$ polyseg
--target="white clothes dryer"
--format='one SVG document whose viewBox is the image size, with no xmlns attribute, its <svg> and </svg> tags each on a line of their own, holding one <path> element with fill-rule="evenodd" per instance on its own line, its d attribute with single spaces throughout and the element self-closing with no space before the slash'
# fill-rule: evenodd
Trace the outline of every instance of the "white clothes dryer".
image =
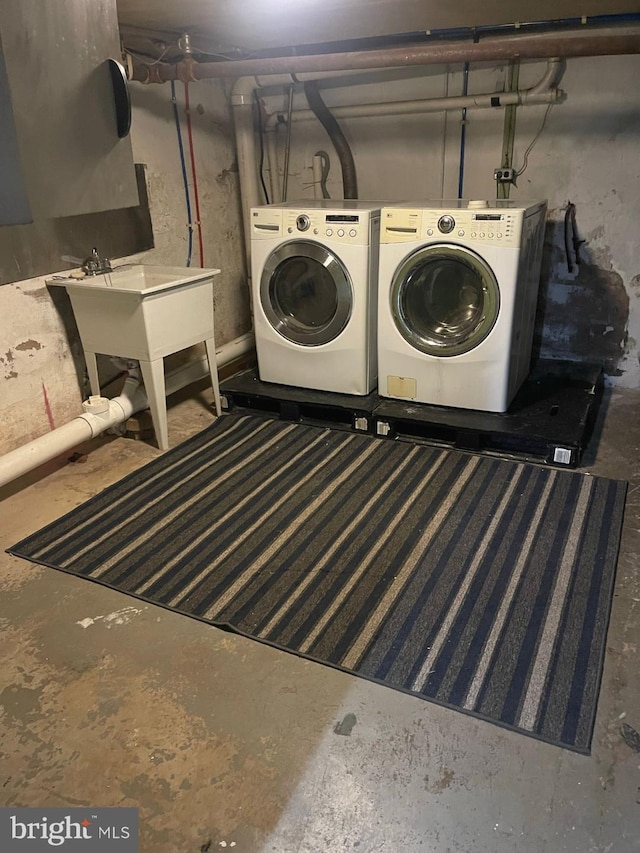
<svg viewBox="0 0 640 853">
<path fill-rule="evenodd" d="M 495 201 L 429 201 L 383 208 L 381 214 L 378 325 L 379 392 L 381 396 L 444 406 L 504 413 L 529 373 L 543 244 L 547 202 Z"/>
<path fill-rule="evenodd" d="M 377 386 L 377 349 L 376 345 L 377 271 L 380 217 L 380 204 L 350 200 L 306 200 L 251 209 L 251 256 L 253 312 L 259 376 L 262 381 L 309 389 L 359 395 L 368 395 Z"/>
</svg>

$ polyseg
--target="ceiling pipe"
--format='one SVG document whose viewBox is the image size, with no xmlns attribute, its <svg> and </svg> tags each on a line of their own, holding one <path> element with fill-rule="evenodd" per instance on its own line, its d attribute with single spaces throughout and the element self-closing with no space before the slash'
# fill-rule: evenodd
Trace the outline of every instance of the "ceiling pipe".
<svg viewBox="0 0 640 853">
<path fill-rule="evenodd" d="M 371 51 L 361 51 L 198 63 L 190 56 L 175 64 L 156 63 L 149 65 L 135 61 L 133 65 L 133 79 L 145 83 L 159 83 L 177 79 L 189 82 L 214 78 L 350 70 L 365 70 L 433 64 L 458 64 L 464 62 L 477 62 L 540 59 L 556 56 L 565 58 L 608 55 L 627 55 L 640 53 L 640 27 L 625 27 L 617 30 L 593 31 L 574 30 L 550 33 L 535 33 L 486 38 L 478 42 L 462 41 L 437 41 L 406 47 L 397 47 Z"/>
<path fill-rule="evenodd" d="M 564 69 L 564 61 L 557 57 L 549 60 L 543 77 L 533 87 L 513 92 L 496 92 L 462 96 L 456 96 L 425 99 L 345 105 L 331 107 L 331 113 L 337 117 L 350 117 L 392 116 L 474 108 L 500 108 L 511 105 L 534 105 L 554 103 L 563 99 L 565 93 L 557 88 Z M 306 108 L 293 111 L 292 121 L 303 121 L 315 119 L 314 113 Z M 283 111 L 276 111 L 268 116 L 265 126 L 265 131 L 271 131 L 280 120 Z"/>
</svg>

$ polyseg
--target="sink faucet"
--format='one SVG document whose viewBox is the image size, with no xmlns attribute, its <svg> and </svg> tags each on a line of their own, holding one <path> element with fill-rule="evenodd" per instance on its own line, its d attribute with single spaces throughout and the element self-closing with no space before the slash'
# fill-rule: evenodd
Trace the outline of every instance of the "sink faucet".
<svg viewBox="0 0 640 853">
<path fill-rule="evenodd" d="M 84 262 L 82 266 L 83 271 L 88 275 L 97 275 L 103 273 L 112 271 L 111 262 L 106 258 L 100 258 L 97 248 L 94 247 L 91 254 Z"/>
</svg>

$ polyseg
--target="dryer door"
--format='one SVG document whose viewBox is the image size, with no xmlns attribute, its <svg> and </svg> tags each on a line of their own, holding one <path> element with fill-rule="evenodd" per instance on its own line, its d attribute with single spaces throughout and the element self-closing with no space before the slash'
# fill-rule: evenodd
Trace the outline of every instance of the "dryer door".
<svg viewBox="0 0 640 853">
<path fill-rule="evenodd" d="M 348 271 L 340 259 L 327 248 L 312 241 L 297 240 L 285 243 L 270 254 L 264 266 L 260 284 L 260 299 L 266 317 L 277 332 L 288 340 L 306 346 L 316 346 L 332 342 L 345 328 L 351 315 L 353 302 L 353 287 Z"/>
<path fill-rule="evenodd" d="M 391 284 L 391 310 L 396 327 L 408 343 L 423 353 L 443 357 L 462 354 L 471 350 L 487 337 L 498 317 L 500 298 L 498 283 L 492 271 L 482 258 L 470 250 L 450 244 L 434 244 L 423 248 L 408 256 L 397 269 Z"/>
</svg>

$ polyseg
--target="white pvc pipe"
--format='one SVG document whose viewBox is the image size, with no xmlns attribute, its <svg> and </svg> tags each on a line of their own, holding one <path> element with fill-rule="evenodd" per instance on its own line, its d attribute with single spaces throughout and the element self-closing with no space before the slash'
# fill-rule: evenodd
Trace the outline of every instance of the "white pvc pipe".
<svg viewBox="0 0 640 853">
<path fill-rule="evenodd" d="M 0 487 L 5 485 L 52 459 L 90 439 L 93 435 L 91 427 L 87 421 L 80 416 L 70 422 L 44 435 L 17 449 L 6 454 L 0 458 Z"/>
<path fill-rule="evenodd" d="M 525 95 L 518 92 L 469 96 L 456 96 L 445 98 L 366 104 L 335 106 L 330 109 L 335 118 L 358 118 L 378 116 L 394 116 L 421 113 L 427 113 L 476 108 L 492 108 L 517 105 L 547 104 L 559 100 L 562 96 L 558 89 L 550 92 Z M 292 121 L 308 121 L 317 118 L 311 110 L 296 110 L 292 115 Z M 274 115 L 277 119 L 277 113 L 269 117 L 270 124 Z"/>
<path fill-rule="evenodd" d="M 255 138 L 253 122 L 253 101 L 252 92 L 245 92 L 245 85 L 234 87 L 231 97 L 232 110 L 238 159 L 238 166 L 243 218 L 245 249 L 248 270 L 250 270 L 250 208 L 260 205 L 260 199 L 256 163 Z"/>
<path fill-rule="evenodd" d="M 138 380 L 128 377 L 121 395 L 110 400 L 100 397 L 91 397 L 87 405 L 98 411 L 86 411 L 72 421 L 0 457 L 0 487 L 12 481 L 82 443 L 123 422 L 134 413 L 146 407 L 146 396 Z"/>
<path fill-rule="evenodd" d="M 182 366 L 167 374 L 165 381 L 166 396 L 168 396 L 210 375 L 207 357 L 203 355 L 201 359 L 191 361 L 187 364 Z M 255 339 L 252 331 L 216 348 L 216 360 L 218 368 L 247 353 L 255 347 Z"/>
<path fill-rule="evenodd" d="M 280 186 L 278 178 L 277 133 L 277 125 L 269 133 L 265 133 L 265 141 L 267 156 L 267 165 L 269 172 L 270 200 L 272 204 L 280 200 Z"/>
<path fill-rule="evenodd" d="M 330 109 L 335 118 L 354 117 L 389 116 L 479 108 L 492 108 L 519 105 L 548 104 L 560 100 L 564 94 L 554 86 L 562 68 L 562 62 L 558 59 L 553 59 L 548 62 L 545 74 L 537 84 L 529 89 L 512 92 L 497 92 L 474 95 L 373 103 L 336 106 Z M 316 116 L 310 109 L 294 110 L 292 117 L 292 121 L 304 121 L 315 120 Z M 283 112 L 277 111 L 269 116 L 266 126 L 268 132 Z"/>
<path fill-rule="evenodd" d="M 564 72 L 566 63 L 563 59 L 555 57 L 548 60 L 547 64 L 547 68 L 545 73 L 539 82 L 532 87 L 524 91 L 530 95 L 548 91 L 557 86 Z"/>
<path fill-rule="evenodd" d="M 124 385 L 122 394 L 109 400 L 102 397 L 91 397 L 84 405 L 87 410 L 81 415 L 64 425 L 0 457 L 0 488 L 10 482 L 111 428 L 124 422 L 135 413 L 146 408 L 148 404 L 146 394 L 138 379 L 128 377 Z M 216 349 L 216 362 L 219 367 L 251 350 L 254 343 L 253 334 L 248 333 Z M 208 364 L 204 360 L 199 375 L 192 376 L 179 369 L 166 376 L 166 392 L 170 394 L 185 387 L 208 373 Z"/>
<path fill-rule="evenodd" d="M 315 199 L 323 199 L 322 186 L 323 164 L 323 157 L 314 154 L 312 161 L 313 186 Z"/>
</svg>

